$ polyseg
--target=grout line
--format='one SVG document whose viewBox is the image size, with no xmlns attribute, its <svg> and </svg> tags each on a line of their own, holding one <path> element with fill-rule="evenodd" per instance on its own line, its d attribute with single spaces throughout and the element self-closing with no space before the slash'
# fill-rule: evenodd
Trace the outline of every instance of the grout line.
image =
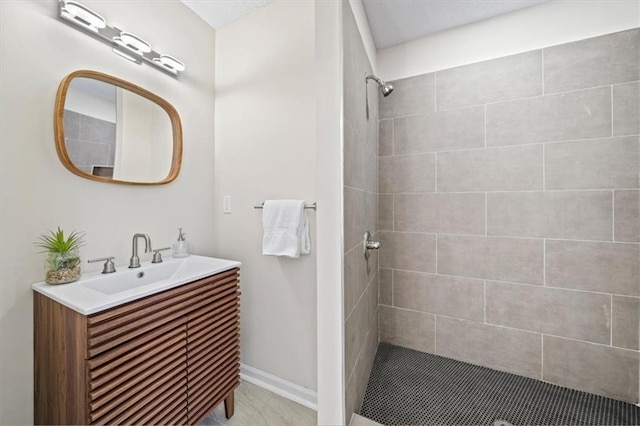
<svg viewBox="0 0 640 426">
<path fill-rule="evenodd" d="M 531 100 L 536 98 L 556 96 L 579 92 L 593 91 L 611 86 L 611 84 L 606 84 L 598 86 L 568 90 L 550 92 L 546 93 L 543 87 L 543 93 L 534 95 L 498 100 L 490 102 L 460 106 L 456 108 L 451 108 L 441 109 L 437 112 L 445 112 L 458 110 L 468 108 L 479 107 L 483 105 L 489 106 L 493 105 L 527 100 Z M 400 118 L 409 116 L 424 115 L 428 114 L 410 114 L 412 115 L 398 116 L 393 118 Z M 631 83 L 637 81 L 637 80 L 627 82 L 617 83 L 614 84 L 618 85 Z"/>
<path fill-rule="evenodd" d="M 434 112 L 436 112 L 438 111 L 437 104 L 437 72 L 434 72 Z"/>
<path fill-rule="evenodd" d="M 393 270 L 391 270 L 391 293 L 391 306 L 395 306 L 395 288 L 394 279 L 395 271 Z"/>
<path fill-rule="evenodd" d="M 438 193 L 438 169 L 437 165 L 438 159 L 438 152 L 435 152 L 434 159 L 434 171 L 435 189 L 434 193 Z"/>
<path fill-rule="evenodd" d="M 542 380 L 544 376 L 544 334 L 542 334 L 540 335 L 541 341 L 541 371 L 540 376 Z"/>
<path fill-rule="evenodd" d="M 436 233 L 435 236 L 435 274 L 438 274 L 438 233 Z"/>
<path fill-rule="evenodd" d="M 394 194 L 392 194 L 392 201 L 391 199 L 392 205 L 392 227 L 391 225 L 392 231 L 395 231 L 395 205 L 396 195 Z"/>
<path fill-rule="evenodd" d="M 614 109 L 613 90 L 613 84 L 611 87 L 611 99 L 610 97 L 611 103 L 611 129 L 610 127 L 611 132 L 611 136 L 613 137 L 614 131 L 614 113 L 613 109 Z"/>
<path fill-rule="evenodd" d="M 543 142 L 542 147 L 542 183 L 543 191 L 546 190 L 546 169 L 545 165 L 546 161 L 546 154 L 545 145 Z"/>
<path fill-rule="evenodd" d="M 547 286 L 546 283 L 546 265 L 547 261 L 546 254 L 546 242 L 547 242 L 546 238 L 544 239 L 543 240 L 543 284 L 541 284 L 545 287 Z"/>
<path fill-rule="evenodd" d="M 485 236 L 488 236 L 488 193 L 486 192 L 483 194 L 485 195 L 484 199 L 485 203 Z"/>
<path fill-rule="evenodd" d="M 381 157 L 400 156 L 422 155 L 438 152 L 459 152 L 474 151 L 488 149 L 488 150 L 497 149 L 521 147 L 544 144 L 556 144 L 569 143 L 586 142 L 607 139 L 617 139 L 628 138 L 638 136 L 638 134 L 631 134 L 627 135 L 605 136 L 588 137 L 577 139 L 545 140 L 515 144 L 510 144 L 486 146 L 478 146 L 453 149 L 446 149 L 426 151 L 419 151 L 404 153 L 395 153 L 391 155 L 385 155 Z"/>
<path fill-rule="evenodd" d="M 492 238 L 529 240 L 533 240 L 571 242 L 598 243 L 625 245 L 640 245 L 640 242 L 635 242 L 603 240 L 593 240 L 575 239 L 567 238 L 545 237 L 521 236 L 495 235 L 471 234 L 459 234 L 448 232 L 437 232 L 438 234 L 449 236 L 461 237 Z M 382 232 L 395 232 L 401 234 L 435 235 L 436 232 L 420 231 L 380 230 Z"/>
<path fill-rule="evenodd" d="M 615 192 L 616 191 L 612 190 L 612 241 L 615 242 Z"/>
<path fill-rule="evenodd" d="M 391 121 L 391 134 L 392 152 L 392 156 L 395 156 L 395 150 L 396 152 L 395 145 L 395 119 L 392 118 Z"/>
<path fill-rule="evenodd" d="M 638 191 L 640 188 L 636 187 L 629 187 L 627 188 L 604 188 L 582 189 L 548 189 L 544 190 L 540 189 L 528 190 L 489 190 L 467 191 L 441 191 L 440 194 L 467 194 L 490 193 L 508 194 L 531 193 L 547 193 L 580 192 L 608 192 L 613 190 L 622 191 L 622 190 L 629 191 Z M 378 194 L 413 195 L 423 195 L 434 194 L 434 191 L 423 191 L 421 192 L 381 192 Z M 372 194 L 377 194 L 375 193 L 357 188 L 345 186 L 345 188 L 366 192 Z"/>
<path fill-rule="evenodd" d="M 484 148 L 487 148 L 487 107 L 485 103 L 483 111 L 484 112 L 483 116 L 484 126 Z"/>
<path fill-rule="evenodd" d="M 541 49 L 541 96 L 545 96 L 545 81 L 544 64 L 545 66 L 544 59 L 544 49 Z"/>
<path fill-rule="evenodd" d="M 476 277 L 430 272 L 419 271 L 387 267 L 382 268 L 383 269 L 389 269 L 393 271 L 410 273 L 424 275 L 449 277 L 454 278 L 463 278 L 463 279 L 479 281 L 483 280 L 503 284 L 510 284 L 520 286 L 530 286 L 539 288 L 543 288 L 551 290 L 561 290 L 573 292 L 593 294 L 604 295 L 609 295 L 634 299 L 640 299 L 640 296 L 629 295 L 627 294 L 612 293 L 601 291 L 577 289 L 553 286 L 543 286 L 542 284 L 528 283 L 512 281 L 507 281 L 489 278 Z"/>
<path fill-rule="evenodd" d="M 434 314 L 434 353 L 437 353 L 437 321 L 438 315 L 436 314 Z"/>
<path fill-rule="evenodd" d="M 613 295 L 611 295 L 610 304 L 610 346 L 614 347 L 613 346 Z"/>
<path fill-rule="evenodd" d="M 486 310 L 487 306 L 486 297 L 487 281 L 485 280 L 483 280 L 484 286 L 484 316 L 483 321 L 486 325 L 487 322 L 486 317 Z"/>
</svg>

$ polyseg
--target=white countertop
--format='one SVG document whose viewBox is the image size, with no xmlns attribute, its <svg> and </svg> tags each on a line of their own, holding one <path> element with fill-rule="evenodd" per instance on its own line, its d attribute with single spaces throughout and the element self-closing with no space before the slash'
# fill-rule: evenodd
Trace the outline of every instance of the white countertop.
<svg viewBox="0 0 640 426">
<path fill-rule="evenodd" d="M 93 314 L 115 306 L 166 290 L 203 278 L 241 266 L 240 262 L 230 260 L 192 255 L 185 258 L 176 258 L 168 257 L 160 264 L 145 263 L 139 268 L 130 269 L 125 265 L 116 266 L 116 272 L 109 274 L 102 274 L 98 271 L 83 274 L 80 280 L 71 283 L 54 285 L 41 282 L 32 285 L 32 289 L 84 315 Z"/>
</svg>

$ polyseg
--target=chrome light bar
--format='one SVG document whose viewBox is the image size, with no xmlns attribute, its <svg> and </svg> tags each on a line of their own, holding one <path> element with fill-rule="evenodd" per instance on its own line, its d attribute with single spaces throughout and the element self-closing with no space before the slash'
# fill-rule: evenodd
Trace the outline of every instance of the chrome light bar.
<svg viewBox="0 0 640 426">
<path fill-rule="evenodd" d="M 134 34 L 109 25 L 101 15 L 76 1 L 68 0 L 59 0 L 59 16 L 62 20 L 89 35 L 110 45 L 114 53 L 137 64 L 145 62 L 162 71 L 175 77 L 185 70 L 184 63 L 172 56 L 154 51 L 150 44 L 138 36 Z"/>
</svg>

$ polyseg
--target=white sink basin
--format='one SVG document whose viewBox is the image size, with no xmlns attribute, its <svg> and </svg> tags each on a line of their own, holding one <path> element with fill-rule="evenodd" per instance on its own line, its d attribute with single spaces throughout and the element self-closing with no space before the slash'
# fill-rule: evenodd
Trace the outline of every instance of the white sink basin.
<svg viewBox="0 0 640 426">
<path fill-rule="evenodd" d="M 146 263 L 139 268 L 129 269 L 125 266 L 116 267 L 117 272 L 110 274 L 101 274 L 97 272 L 86 274 L 79 280 L 73 283 L 58 285 L 52 285 L 42 282 L 31 285 L 33 290 L 43 294 L 80 313 L 86 315 L 95 313 L 111 307 L 143 297 L 240 266 L 240 262 L 228 260 L 193 255 L 182 259 L 166 258 L 163 263 L 156 264 Z"/>
</svg>

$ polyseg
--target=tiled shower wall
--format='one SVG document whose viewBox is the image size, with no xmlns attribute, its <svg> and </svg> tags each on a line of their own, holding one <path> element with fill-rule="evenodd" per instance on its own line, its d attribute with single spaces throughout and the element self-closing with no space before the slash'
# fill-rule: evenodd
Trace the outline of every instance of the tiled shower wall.
<svg viewBox="0 0 640 426">
<path fill-rule="evenodd" d="M 93 166 L 113 166 L 115 154 L 116 123 L 103 120 L 69 110 L 65 110 L 63 115 L 65 139 L 67 152 L 72 162 L 79 168 L 91 175 Z"/>
<path fill-rule="evenodd" d="M 378 93 L 375 83 L 365 84 L 365 72 L 373 73 L 349 3 L 345 1 L 343 5 L 344 67 L 344 291 L 345 347 L 346 419 L 347 425 L 353 412 L 358 412 L 363 398 L 378 342 L 378 278 L 378 256 L 375 249 L 367 261 L 363 254 L 363 236 L 368 229 L 376 240 L 379 236 L 377 231 L 378 181 Z M 368 94 L 369 120 L 366 115 L 366 102 Z"/>
<path fill-rule="evenodd" d="M 379 145 L 379 225 L 381 233 L 379 312 L 381 341 L 461 360 L 631 402 L 639 402 L 640 244 L 639 33 L 636 29 L 395 81 L 395 91 L 389 98 L 380 98 Z"/>
</svg>

